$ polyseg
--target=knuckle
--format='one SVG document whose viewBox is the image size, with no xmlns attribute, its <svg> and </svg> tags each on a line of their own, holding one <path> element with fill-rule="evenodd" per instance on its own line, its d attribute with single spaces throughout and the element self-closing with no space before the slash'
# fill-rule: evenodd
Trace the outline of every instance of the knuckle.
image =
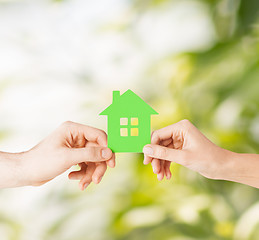
<svg viewBox="0 0 259 240">
<path fill-rule="evenodd" d="M 151 136 L 151 138 L 154 136 L 156 131 L 152 131 Z"/>
<path fill-rule="evenodd" d="M 105 141 L 106 143 L 105 145 L 107 146 L 107 136 L 106 132 L 100 129 L 98 129 L 97 135 L 98 133 L 97 141 L 101 140 L 99 141 Z"/>
<path fill-rule="evenodd" d="M 152 132 L 151 136 L 152 138 L 156 138 L 158 135 L 158 134 L 157 130 L 156 130 Z"/>
<path fill-rule="evenodd" d="M 92 147 L 88 149 L 88 153 L 86 154 L 88 154 L 87 158 L 100 159 L 101 157 L 101 152 L 99 148 L 94 148 Z"/>
<path fill-rule="evenodd" d="M 103 168 L 103 173 L 102 176 L 107 169 L 107 165 L 105 161 L 102 166 Z"/>
<path fill-rule="evenodd" d="M 101 136 L 106 138 L 107 136 L 106 132 L 103 130 L 99 129 L 99 131 Z"/>
<path fill-rule="evenodd" d="M 62 123 L 61 126 L 62 127 L 69 127 L 73 125 L 74 123 L 71 121 L 66 121 Z"/>
<path fill-rule="evenodd" d="M 188 119 L 184 119 L 180 121 L 181 124 L 185 126 L 187 126 L 191 124 L 189 120 Z"/>
<path fill-rule="evenodd" d="M 192 125 L 193 126 L 191 122 L 187 119 L 183 119 L 185 120 L 182 120 L 179 122 L 181 127 L 187 130 L 192 129 Z"/>
<path fill-rule="evenodd" d="M 87 126 L 88 128 L 92 130 L 96 133 L 97 133 L 99 137 L 106 137 L 107 135 L 105 131 L 104 130 L 93 127 Z"/>
<path fill-rule="evenodd" d="M 151 142 L 153 143 L 157 142 L 158 138 L 159 140 L 159 135 L 157 130 L 155 131 L 153 131 L 151 135 Z"/>
<path fill-rule="evenodd" d="M 88 174 L 85 175 L 83 180 L 84 184 L 89 183 L 92 181 L 92 176 Z"/>
<path fill-rule="evenodd" d="M 163 159 L 167 156 L 167 152 L 166 148 L 162 147 L 160 147 L 156 149 L 156 151 L 155 155 L 162 159 Z"/>
</svg>

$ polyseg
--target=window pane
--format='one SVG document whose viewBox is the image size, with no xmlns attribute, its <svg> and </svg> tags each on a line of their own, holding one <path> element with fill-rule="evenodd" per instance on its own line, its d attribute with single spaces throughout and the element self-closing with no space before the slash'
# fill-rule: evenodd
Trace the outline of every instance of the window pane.
<svg viewBox="0 0 259 240">
<path fill-rule="evenodd" d="M 138 125 L 138 118 L 131 118 L 131 125 Z"/>
<path fill-rule="evenodd" d="M 126 128 L 121 128 L 120 131 L 120 136 L 128 136 L 128 129 Z"/>
<path fill-rule="evenodd" d="M 138 128 L 131 128 L 131 136 L 138 136 Z"/>
<path fill-rule="evenodd" d="M 120 125 L 128 125 L 128 118 L 120 118 Z"/>
</svg>

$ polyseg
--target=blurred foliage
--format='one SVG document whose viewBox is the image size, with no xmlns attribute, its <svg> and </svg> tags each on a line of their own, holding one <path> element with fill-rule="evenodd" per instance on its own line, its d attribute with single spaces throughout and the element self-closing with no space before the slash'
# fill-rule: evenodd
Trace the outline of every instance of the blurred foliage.
<svg viewBox="0 0 259 240">
<path fill-rule="evenodd" d="M 259 153 L 259 142 L 257 126 L 259 119 L 259 2 L 255 0 L 246 0 L 240 1 L 230 0 L 212 1 L 202 1 L 210 10 L 217 35 L 217 42 L 210 48 L 201 52 L 190 52 L 159 59 L 147 72 L 146 78 L 150 79 L 158 84 L 163 80 L 169 82 L 168 89 L 170 97 L 165 94 L 163 100 L 167 106 L 173 106 L 173 111 L 169 113 L 169 107 L 164 111 L 168 113 L 160 114 L 160 119 L 155 121 L 155 128 L 159 128 L 185 118 L 189 119 L 211 139 L 221 146 L 233 151 Z M 230 182 L 208 180 L 173 164 L 173 181 L 159 184 L 151 175 L 152 171 L 137 163 L 134 167 L 135 180 L 130 186 L 126 186 L 127 190 L 116 197 L 118 203 L 127 202 L 127 204 L 118 204 L 114 205 L 113 221 L 107 229 L 112 237 L 109 239 L 129 239 L 133 240 L 152 239 L 259 239 L 258 230 L 259 226 L 258 217 L 256 225 L 246 234 L 242 232 L 244 220 L 247 217 L 246 223 L 249 228 L 249 222 L 246 214 L 252 207 L 258 203 L 259 194 L 257 189 Z M 135 1 L 135 7 L 140 13 L 167 3 L 172 1 L 149 1 Z M 153 102 L 159 107 L 161 103 L 161 97 L 154 94 Z M 163 73 L 168 66 L 175 70 L 165 77 Z M 139 161 L 143 160 L 141 155 Z"/>
<path fill-rule="evenodd" d="M 162 81 L 169 84 L 165 85 L 163 97 L 154 89 L 150 94 L 150 100 L 154 106 L 160 113 L 160 117 L 153 119 L 153 125 L 156 129 L 173 123 L 185 118 L 191 120 L 203 133 L 220 146 L 233 151 L 259 153 L 259 0 L 199 0 L 209 9 L 211 19 L 214 24 L 216 39 L 214 45 L 203 51 L 183 53 L 175 56 L 170 54 L 162 59 L 154 60 L 153 64 L 149 66 L 143 79 L 147 79 L 155 86 L 160 86 Z M 259 211 L 252 214 L 257 207 L 259 196 L 258 190 L 244 185 L 230 182 L 209 180 L 174 163 L 172 167 L 173 177 L 172 181 L 158 182 L 150 167 L 140 164 L 144 157 L 140 154 L 130 160 L 130 163 L 120 162 L 120 155 L 118 164 L 122 172 L 129 172 L 131 181 L 120 182 L 119 191 L 110 196 L 108 186 L 102 196 L 106 196 L 99 203 L 105 205 L 110 217 L 105 231 L 93 237 L 83 230 L 72 238 L 62 235 L 70 220 L 81 214 L 83 209 L 91 195 L 91 191 L 87 194 L 75 193 L 66 189 L 54 190 L 49 194 L 47 202 L 40 207 L 46 209 L 53 205 L 64 209 L 54 223 L 47 226 L 43 239 L 68 240 L 79 240 L 83 239 L 106 240 L 186 240 L 190 239 L 223 240 L 239 239 L 254 240 L 259 239 L 259 216 Z M 132 12 L 139 15 L 162 6 L 168 6 L 178 1 L 162 0 L 131 0 Z M 136 19 L 132 19 L 132 23 L 115 30 L 121 31 L 131 27 Z M 1 217 L 1 221 L 14 226 L 18 225 Z M 20 239 L 17 234 L 13 234 L 12 239 Z M 19 225 L 16 229 L 18 234 L 20 230 Z M 249 231 L 243 232 L 246 227 Z"/>
</svg>

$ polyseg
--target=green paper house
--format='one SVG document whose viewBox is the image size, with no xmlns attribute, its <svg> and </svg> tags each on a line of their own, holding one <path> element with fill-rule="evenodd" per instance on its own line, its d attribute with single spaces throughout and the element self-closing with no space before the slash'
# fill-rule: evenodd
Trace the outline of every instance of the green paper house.
<svg viewBox="0 0 259 240">
<path fill-rule="evenodd" d="M 150 143 L 151 128 L 150 123 L 151 119 L 151 115 L 158 114 L 157 112 L 146 103 L 140 97 L 130 90 L 128 90 L 123 94 L 121 96 L 119 91 L 113 91 L 113 100 L 112 104 L 99 114 L 102 115 L 107 115 L 108 121 L 108 147 L 114 152 L 142 152 L 143 146 Z"/>
</svg>

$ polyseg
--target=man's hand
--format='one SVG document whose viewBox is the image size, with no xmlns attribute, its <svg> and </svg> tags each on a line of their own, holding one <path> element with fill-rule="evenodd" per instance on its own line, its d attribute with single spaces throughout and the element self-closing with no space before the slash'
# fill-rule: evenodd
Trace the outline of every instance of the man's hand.
<svg viewBox="0 0 259 240">
<path fill-rule="evenodd" d="M 92 181 L 96 184 L 100 182 L 107 168 L 107 165 L 113 168 L 115 165 L 115 155 L 107 146 L 107 136 L 104 131 L 91 127 L 71 122 L 65 122 L 50 135 L 36 146 L 27 152 L 21 153 L 20 162 L 18 165 L 21 178 L 21 185 L 41 185 L 51 180 L 67 170 L 71 167 L 78 164 L 82 170 L 70 172 L 69 178 L 72 179 L 80 180 L 79 185 L 83 191 Z"/>
</svg>

